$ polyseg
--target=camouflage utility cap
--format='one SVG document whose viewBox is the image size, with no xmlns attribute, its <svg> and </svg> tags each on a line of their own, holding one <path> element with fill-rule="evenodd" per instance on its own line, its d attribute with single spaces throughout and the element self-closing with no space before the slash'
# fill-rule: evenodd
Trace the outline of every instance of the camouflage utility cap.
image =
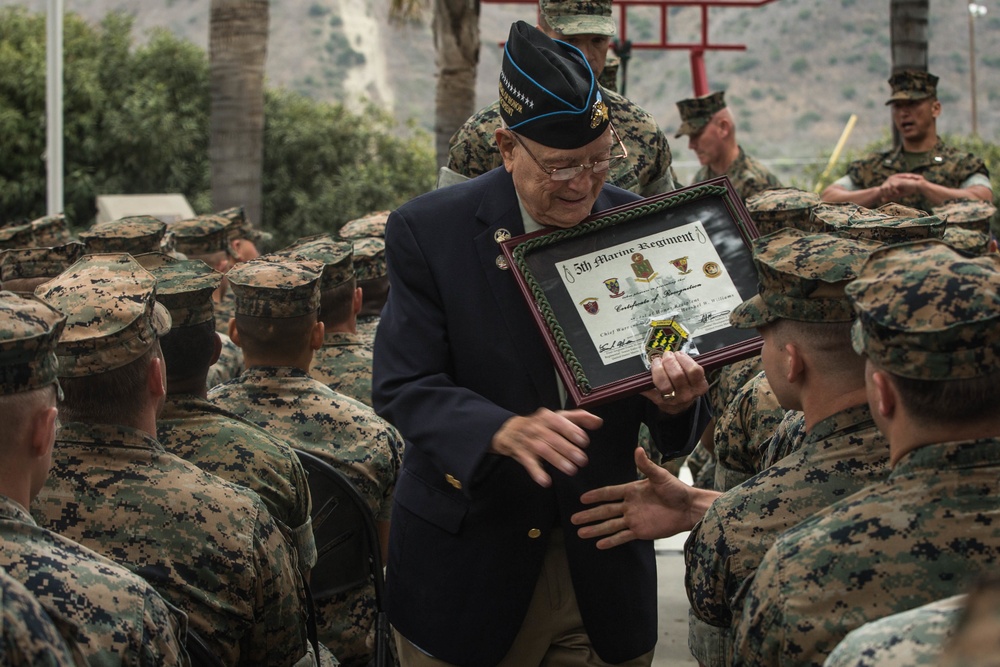
<svg viewBox="0 0 1000 667">
<path fill-rule="evenodd" d="M 32 248 L 10 249 L 0 252 L 0 283 L 5 284 L 9 281 L 42 278 L 52 278 L 59 274 L 84 255 L 84 244 L 77 242 L 71 242 L 66 244 L 53 247 L 38 247 Z"/>
<path fill-rule="evenodd" d="M 952 200 L 934 208 L 933 213 L 946 221 L 949 227 L 958 226 L 975 230 L 985 234 L 990 234 L 990 222 L 998 210 L 993 204 L 980 200 Z"/>
<path fill-rule="evenodd" d="M 5 395 L 29 391 L 46 386 L 56 381 L 58 370 L 56 346 L 66 320 L 65 316 L 45 303 L 33 297 L 17 295 L 3 290 L 0 294 L 0 393 Z"/>
<path fill-rule="evenodd" d="M 706 127 L 716 113 L 725 108 L 724 91 L 717 91 L 708 95 L 695 98 L 685 99 L 676 103 L 682 123 L 674 138 L 678 138 L 685 135 L 696 135 Z"/>
<path fill-rule="evenodd" d="M 34 232 L 30 223 L 11 225 L 0 227 L 0 249 L 30 247 L 35 246 L 34 239 Z"/>
<path fill-rule="evenodd" d="M 943 220 L 935 216 L 929 216 L 922 211 L 895 204 L 891 204 L 872 210 L 860 207 L 845 221 L 831 221 L 826 223 L 826 230 L 845 237 L 875 241 L 885 244 L 895 244 L 931 238 L 940 239 L 944 237 L 946 225 Z"/>
<path fill-rule="evenodd" d="M 273 254 L 274 257 L 321 262 L 324 266 L 320 286 L 321 291 L 331 289 L 347 282 L 355 277 L 355 271 L 353 261 L 353 244 L 346 242 L 338 242 L 328 234 L 319 234 L 301 238 L 288 247 Z"/>
<path fill-rule="evenodd" d="M 270 233 L 262 230 L 253 225 L 245 213 L 244 207 L 240 206 L 226 209 L 215 214 L 217 216 L 228 220 L 232 222 L 234 226 L 233 238 L 242 238 L 250 241 L 257 245 L 270 241 L 274 236 Z"/>
<path fill-rule="evenodd" d="M 158 251 L 166 230 L 166 224 L 152 216 L 142 215 L 96 224 L 89 229 L 79 233 L 79 238 L 85 245 L 88 253 L 128 253 L 134 255 Z"/>
<path fill-rule="evenodd" d="M 874 364 L 898 376 L 921 380 L 949 380 L 981 377 L 1000 371 L 1000 255 L 969 258 L 940 241 L 928 240 L 886 247 L 872 253 L 857 279 L 846 289 L 859 315 L 852 331 L 853 346 L 858 353 L 867 355 Z"/>
<path fill-rule="evenodd" d="M 925 71 L 917 70 L 903 70 L 892 75 L 888 81 L 892 89 L 892 94 L 885 104 L 888 105 L 898 101 L 915 101 L 937 97 L 937 89 L 938 77 Z"/>
<path fill-rule="evenodd" d="M 385 241 L 381 238 L 369 238 L 359 239 L 354 242 L 353 261 L 358 280 L 372 280 L 387 276 L 387 268 L 385 254 Z"/>
<path fill-rule="evenodd" d="M 139 358 L 149 350 L 158 338 L 170 331 L 171 319 L 166 308 L 156 302 L 155 278 L 128 254 L 86 255 L 57 277 L 37 287 L 34 294 L 66 315 L 67 322 L 57 349 L 60 365 L 59 376 L 73 378 L 99 374 L 119 368 Z"/>
<path fill-rule="evenodd" d="M 616 25 L 612 13 L 612 0 L 540 0 L 539 6 L 541 14 L 550 27 L 565 36 L 588 34 L 611 36 L 616 35 Z"/>
<path fill-rule="evenodd" d="M 157 300 L 167 308 L 170 313 L 173 329 L 214 321 L 213 294 L 223 279 L 221 274 L 200 260 L 180 260 L 166 254 L 160 254 L 161 259 L 156 266 L 146 267 L 156 279 Z M 145 266 L 150 263 L 148 255 L 137 260 Z"/>
<path fill-rule="evenodd" d="M 237 315 L 271 318 L 289 318 L 303 316 L 318 311 L 320 303 L 320 293 L 319 284 L 323 268 L 321 262 L 288 260 L 274 261 L 262 257 L 248 262 L 240 263 L 226 274 L 235 296 L 235 311 Z"/>
<path fill-rule="evenodd" d="M 777 188 L 763 191 L 747 198 L 746 207 L 761 235 L 767 235 L 782 228 L 793 228 L 808 232 L 815 233 L 822 231 L 822 224 L 814 220 L 811 215 L 813 209 L 822 203 L 820 197 L 814 193 L 792 188 Z"/>
<path fill-rule="evenodd" d="M 390 212 L 389 210 L 382 210 L 370 214 L 366 216 L 349 221 L 342 226 L 339 231 L 339 236 L 344 239 L 351 240 L 368 237 L 377 237 L 384 238 L 386 225 Z"/>
<path fill-rule="evenodd" d="M 66 244 L 72 240 L 67 221 L 64 215 L 60 214 L 38 218 L 30 223 L 34 239 L 34 245 L 38 247 L 46 247 Z"/>
<path fill-rule="evenodd" d="M 737 328 L 760 327 L 780 319 L 814 322 L 848 322 L 854 319 L 852 307 L 844 292 L 844 286 L 856 277 L 870 252 L 880 246 L 876 243 L 842 238 L 827 234 L 809 234 L 795 229 L 784 229 L 753 241 L 753 259 L 758 271 L 759 281 L 758 294 L 735 308 L 730 315 L 730 322 Z"/>
<path fill-rule="evenodd" d="M 203 215 L 193 218 L 174 222 L 168 227 L 173 237 L 176 250 L 186 255 L 208 255 L 222 251 L 232 254 L 231 241 L 237 237 L 238 231 L 237 225 L 231 220 L 215 215 Z"/>
<path fill-rule="evenodd" d="M 580 50 L 566 43 L 554 40 L 522 20 L 512 24 L 504 49 L 499 82 L 499 102 L 501 118 L 509 129 L 544 146 L 556 149 L 576 149 L 587 145 L 604 135 L 610 124 L 608 108 L 588 62 Z"/>
</svg>

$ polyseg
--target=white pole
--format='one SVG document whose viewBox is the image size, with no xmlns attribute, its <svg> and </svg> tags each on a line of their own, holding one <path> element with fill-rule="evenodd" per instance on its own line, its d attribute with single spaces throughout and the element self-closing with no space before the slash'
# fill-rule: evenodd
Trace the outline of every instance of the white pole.
<svg viewBox="0 0 1000 667">
<path fill-rule="evenodd" d="M 62 213 L 64 209 L 64 189 L 63 185 L 64 171 L 63 134 L 63 0 L 48 0 L 47 27 L 47 84 L 46 107 L 47 148 L 46 152 L 47 172 L 47 216 Z"/>
</svg>

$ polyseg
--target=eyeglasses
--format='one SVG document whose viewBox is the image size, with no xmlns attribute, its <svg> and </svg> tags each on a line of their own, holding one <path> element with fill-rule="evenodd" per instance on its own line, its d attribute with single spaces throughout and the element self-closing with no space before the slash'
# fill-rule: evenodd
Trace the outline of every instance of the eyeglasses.
<svg viewBox="0 0 1000 667">
<path fill-rule="evenodd" d="M 608 171 L 612 165 L 616 165 L 628 157 L 628 152 L 613 125 L 610 125 L 612 133 L 616 141 L 620 153 L 591 163 L 586 163 L 574 166 L 558 168 L 545 166 L 535 157 L 516 132 L 510 131 L 510 133 L 536 164 L 544 172 L 554 181 L 567 181 L 577 176 L 585 170 L 590 169 L 593 173 L 598 174 Z"/>
</svg>

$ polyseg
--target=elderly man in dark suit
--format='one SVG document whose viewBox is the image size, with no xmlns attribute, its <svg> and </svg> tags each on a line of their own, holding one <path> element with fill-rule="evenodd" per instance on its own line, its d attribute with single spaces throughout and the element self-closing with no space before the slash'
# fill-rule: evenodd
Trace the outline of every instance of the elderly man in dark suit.
<svg viewBox="0 0 1000 667">
<path fill-rule="evenodd" d="M 386 235 L 390 292 L 376 339 L 373 394 L 376 410 L 399 428 L 408 443 L 394 501 L 387 573 L 388 607 L 404 666 L 583 664 L 650 665 L 657 634 L 655 568 L 652 543 L 640 542 L 604 552 L 579 539 L 570 521 L 585 490 L 636 479 L 633 451 L 640 423 L 646 422 L 658 447 L 672 456 L 691 449 L 710 415 L 702 397 L 707 390 L 703 369 L 687 355 L 669 352 L 651 363 L 655 389 L 583 411 L 567 404 L 550 356 L 497 244 L 507 237 L 541 229 L 574 227 L 592 213 L 636 200 L 637 196 L 604 183 L 608 169 L 624 152 L 591 71 L 580 51 L 518 21 L 508 37 L 499 81 L 504 126 L 494 134 L 505 165 L 470 181 L 419 196 L 390 215 Z"/>
</svg>

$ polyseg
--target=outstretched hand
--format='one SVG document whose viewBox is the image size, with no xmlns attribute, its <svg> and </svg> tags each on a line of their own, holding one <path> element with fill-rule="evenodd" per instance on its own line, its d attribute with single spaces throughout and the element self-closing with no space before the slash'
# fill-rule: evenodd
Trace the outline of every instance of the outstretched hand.
<svg viewBox="0 0 1000 667">
<path fill-rule="evenodd" d="M 641 447 L 635 450 L 636 466 L 647 478 L 630 483 L 591 490 L 580 496 L 583 504 L 603 503 L 575 514 L 570 518 L 573 524 L 582 526 L 577 533 L 583 539 L 600 538 L 596 545 L 600 549 L 608 549 L 638 539 L 650 540 L 668 537 L 690 529 L 699 521 L 710 504 L 720 493 L 693 488 L 650 460 Z"/>
<path fill-rule="evenodd" d="M 490 449 L 493 453 L 512 457 L 524 467 L 535 482 L 544 487 L 551 486 L 551 478 L 545 471 L 542 462 L 547 462 L 568 475 L 573 475 L 589 461 L 583 450 L 589 445 L 589 437 L 585 429 L 597 429 L 604 423 L 601 418 L 583 410 L 573 410 L 553 411 L 543 408 L 527 416 L 516 416 L 507 420 L 493 436 Z"/>
</svg>

